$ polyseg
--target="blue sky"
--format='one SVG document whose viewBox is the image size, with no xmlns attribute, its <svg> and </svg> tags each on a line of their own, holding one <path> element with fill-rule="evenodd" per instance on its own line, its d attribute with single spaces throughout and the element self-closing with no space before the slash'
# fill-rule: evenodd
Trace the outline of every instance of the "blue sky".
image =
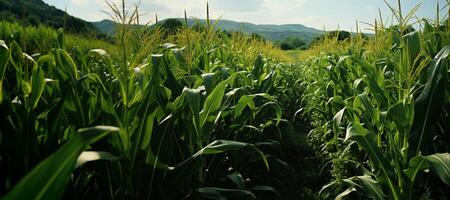
<svg viewBox="0 0 450 200">
<path fill-rule="evenodd" d="M 378 17 L 378 9 L 380 9 L 385 20 L 392 15 L 383 0 L 209 0 L 210 7 L 210 11 L 212 18 L 219 18 L 256 23 L 257 24 L 290 24 L 295 23 L 302 24 L 319 29 L 323 29 L 330 30 L 339 28 L 346 30 L 356 30 L 355 26 L 356 20 L 363 22 L 373 23 L 374 19 Z M 189 17 L 205 18 L 206 12 L 206 0 L 140 0 L 140 9 L 141 13 L 146 14 L 141 18 L 148 22 L 153 21 L 156 12 L 160 19 L 175 17 L 183 17 L 183 13 L 186 8 Z M 109 17 L 101 11 L 110 11 L 104 0 L 43 0 L 49 4 L 61 9 L 66 9 L 70 14 L 89 21 L 99 21 Z M 402 0 L 403 11 L 406 12 L 421 2 L 420 8 L 415 15 L 419 18 L 435 18 L 437 1 L 442 6 L 447 5 L 446 0 Z M 128 0 L 126 4 L 130 7 L 138 2 L 139 0 Z M 397 5 L 397 0 L 386 0 L 392 5 Z M 441 15 L 446 15 L 447 9 L 441 11 Z M 369 27 L 361 23 L 360 27 L 365 28 Z M 109 0 L 113 2 L 119 2 L 119 0 Z"/>
</svg>

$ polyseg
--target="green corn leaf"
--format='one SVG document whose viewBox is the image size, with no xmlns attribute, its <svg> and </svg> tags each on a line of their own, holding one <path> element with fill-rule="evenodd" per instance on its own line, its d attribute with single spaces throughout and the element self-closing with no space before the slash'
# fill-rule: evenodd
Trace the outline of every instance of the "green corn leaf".
<svg viewBox="0 0 450 200">
<path fill-rule="evenodd" d="M 29 85 L 23 83 L 27 82 L 23 80 L 24 72 L 23 74 L 24 68 L 24 64 L 23 53 L 19 45 L 14 41 L 13 41 L 10 46 L 10 56 L 9 60 L 12 66 L 14 67 L 15 71 L 16 87 L 18 91 L 21 91 L 26 97 L 29 93 L 26 93 L 28 88 L 25 88 Z"/>
<path fill-rule="evenodd" d="M 17 72 L 22 72 L 23 62 L 23 53 L 19 45 L 14 41 L 10 44 L 10 61 L 11 63 L 15 68 Z M 20 78 L 22 76 L 21 74 Z"/>
<path fill-rule="evenodd" d="M 366 119 L 369 120 L 373 122 L 374 123 L 378 122 L 380 119 L 380 115 L 379 110 L 376 109 L 370 99 L 367 93 L 361 93 L 363 94 L 359 94 L 354 100 L 353 104 L 353 108 L 359 111 L 360 114 L 368 118 Z"/>
<path fill-rule="evenodd" d="M 242 111 L 248 106 L 251 110 L 254 110 L 255 108 L 255 104 L 253 100 L 255 96 L 245 95 L 243 96 L 241 96 L 241 97 L 236 105 L 235 109 L 234 110 L 234 118 L 236 119 L 237 117 L 241 115 Z"/>
<path fill-rule="evenodd" d="M 352 123 L 351 125 L 350 123 L 347 129 L 346 136 L 344 142 L 348 141 L 351 138 L 357 136 L 361 137 L 365 137 L 369 132 L 368 130 L 363 127 L 362 126 L 361 124 L 357 123 Z"/>
<path fill-rule="evenodd" d="M 372 177 L 368 176 L 358 176 L 359 182 L 360 180 L 361 185 L 364 189 L 365 192 L 366 190 L 366 195 L 372 197 L 376 199 L 380 199 L 381 200 L 385 199 L 385 195 L 382 190 L 381 185 L 375 180 Z"/>
<path fill-rule="evenodd" d="M 157 110 L 157 108 L 155 111 L 148 116 L 147 117 L 145 126 L 144 137 L 141 145 L 141 149 L 143 149 L 143 150 L 149 147 L 151 141 L 153 130 L 154 125 L 155 117 Z"/>
<path fill-rule="evenodd" d="M 254 65 L 254 69 L 253 67 L 252 74 L 253 80 L 258 81 L 263 72 L 264 61 L 262 56 L 263 55 L 259 54 L 256 59 Z"/>
<path fill-rule="evenodd" d="M 410 142 L 413 144 L 409 147 L 414 150 L 414 155 L 418 156 L 420 151 L 424 151 L 426 154 L 426 148 L 422 145 L 430 143 L 432 137 L 430 129 L 436 122 L 443 107 L 446 98 L 445 94 L 448 78 L 448 57 L 450 53 L 450 45 L 445 47 L 444 47 L 434 59 L 430 67 L 427 82 L 422 92 L 415 102 L 415 113 L 414 122 L 411 133 Z"/>
<path fill-rule="evenodd" d="M 202 95 L 201 93 L 202 89 L 195 89 L 185 88 L 183 92 L 186 96 L 186 100 L 192 113 L 193 124 L 196 132 L 196 136 L 192 135 L 192 139 L 197 141 L 200 145 L 202 143 L 199 139 L 199 135 L 201 130 L 200 123 L 200 119 L 201 101 Z"/>
<path fill-rule="evenodd" d="M 450 153 L 438 153 L 433 155 L 425 156 L 417 156 L 411 159 L 408 169 L 404 170 L 404 172 L 410 180 L 412 182 L 414 182 L 419 172 L 426 169 L 431 167 L 433 171 L 446 185 L 450 186 Z"/>
<path fill-rule="evenodd" d="M 93 49 L 88 52 L 91 53 L 92 53 L 97 55 L 103 58 L 107 58 L 109 54 L 107 53 L 108 52 L 102 49 Z"/>
<path fill-rule="evenodd" d="M 40 98 L 44 90 L 45 82 L 45 78 L 44 71 L 40 68 L 39 67 L 33 71 L 31 83 L 31 90 L 30 101 L 31 109 L 32 109 L 36 108 Z"/>
<path fill-rule="evenodd" d="M 424 159 L 427 160 L 434 172 L 447 186 L 450 186 L 450 154 L 448 153 L 438 153 L 440 154 L 435 154 L 427 156 L 423 156 Z"/>
<path fill-rule="evenodd" d="M 267 93 L 256 93 L 258 94 L 253 94 L 250 96 L 257 97 L 262 97 L 270 101 L 275 101 L 275 98 L 269 94 Z"/>
<path fill-rule="evenodd" d="M 2 40 L 0 40 L 0 78 L 3 78 L 5 71 L 6 65 L 8 62 L 10 58 L 10 52 L 8 47 L 4 41 Z"/>
<path fill-rule="evenodd" d="M 255 195 L 251 192 L 246 190 L 230 189 L 217 188 L 213 188 L 209 187 L 211 188 L 200 188 L 192 192 L 190 195 L 193 199 L 206 199 L 217 200 L 236 199 L 256 199 Z"/>
<path fill-rule="evenodd" d="M 383 193 L 381 185 L 375 180 L 370 176 L 356 176 L 346 179 L 342 180 L 351 186 L 352 187 L 348 189 L 339 195 L 337 196 L 341 198 L 349 194 L 355 190 L 351 188 L 355 188 L 357 189 L 365 196 L 370 197 L 374 199 L 381 200 L 385 199 L 386 195 Z"/>
<path fill-rule="evenodd" d="M 219 83 L 217 86 L 206 99 L 204 104 L 203 109 L 200 114 L 200 127 L 203 127 L 206 122 L 215 120 L 215 116 L 217 115 L 222 103 L 222 100 L 224 96 L 225 88 L 227 84 L 227 82 L 226 81 Z"/>
<path fill-rule="evenodd" d="M 351 193 L 357 190 L 353 187 L 351 187 L 347 189 L 346 190 L 335 197 L 335 200 L 341 200 L 343 199 Z"/>
<path fill-rule="evenodd" d="M 157 89 L 156 95 L 157 97 L 157 102 L 161 105 L 165 105 L 167 101 L 169 101 L 172 95 L 172 91 L 168 88 L 163 85 L 160 85 Z"/>
<path fill-rule="evenodd" d="M 9 49 L 3 40 L 0 40 L 0 104 L 3 100 L 3 83 L 4 75 L 6 70 L 7 64 L 10 58 L 10 53 Z"/>
<path fill-rule="evenodd" d="M 100 99 L 101 107 L 103 111 L 109 114 L 115 115 L 115 112 L 113 104 L 110 96 L 106 97 L 105 96 L 103 93 L 100 93 Z"/>
<path fill-rule="evenodd" d="M 328 97 L 332 97 L 334 96 L 335 86 L 334 80 L 333 82 L 332 80 L 328 82 L 326 87 L 325 90 Z"/>
<path fill-rule="evenodd" d="M 406 53 L 403 55 L 408 57 L 405 59 L 409 62 L 408 65 L 409 66 L 413 66 L 415 70 L 415 68 L 420 64 L 415 62 L 421 50 L 420 41 L 419 31 L 414 31 L 403 36 L 403 38 L 406 48 L 405 46 Z"/>
<path fill-rule="evenodd" d="M 266 157 L 262 151 L 257 148 L 252 144 L 248 143 L 234 141 L 224 140 L 216 140 L 202 149 L 196 154 L 203 154 L 205 155 L 223 153 L 228 151 L 237 150 L 245 147 L 249 147 L 253 150 L 258 153 L 260 157 L 263 161 L 267 169 L 269 169 L 269 165 Z"/>
<path fill-rule="evenodd" d="M 205 154 L 203 155 L 216 154 L 221 153 L 233 150 L 237 150 L 242 148 L 244 147 L 251 146 L 251 144 L 247 143 L 234 141 L 222 140 L 216 140 L 205 147 L 196 154 Z"/>
<path fill-rule="evenodd" d="M 216 77 L 217 77 L 215 73 L 206 73 L 201 75 L 203 80 L 203 83 L 205 87 L 208 96 L 212 91 L 216 83 Z"/>
<path fill-rule="evenodd" d="M 427 52 L 428 54 L 432 55 L 432 56 L 437 54 L 439 50 L 439 40 L 437 36 L 435 27 L 433 25 L 432 26 L 428 20 L 423 20 L 424 24 L 423 33 L 425 41 Z"/>
<path fill-rule="evenodd" d="M 59 199 L 62 195 L 79 156 L 87 147 L 89 145 L 99 140 L 111 132 L 118 131 L 119 129 L 115 127 L 103 126 L 96 126 L 96 127 L 81 129 L 76 133 L 74 134 L 73 138 L 59 148 L 58 150 L 42 161 L 14 186 L 10 193 L 5 196 L 4 200 L 27 199 Z"/>
<path fill-rule="evenodd" d="M 178 62 L 175 58 L 171 57 L 169 57 L 174 59 L 170 59 L 170 62 L 165 62 L 164 64 L 166 75 L 165 85 L 174 93 L 174 96 L 179 96 L 182 92 L 183 87 L 181 83 L 177 80 L 176 76 L 173 72 L 171 68 L 171 64 L 168 63 L 176 63 Z"/>
<path fill-rule="evenodd" d="M 339 131 L 340 125 L 341 127 L 341 122 L 344 116 L 346 108 L 345 107 L 342 109 L 338 112 L 337 112 L 335 116 L 334 116 L 332 121 L 334 122 L 333 125 L 333 126 L 335 130 L 334 130 L 335 132 Z M 348 139 L 347 137 L 346 139 Z"/>
<path fill-rule="evenodd" d="M 77 168 L 85 164 L 85 163 L 94 161 L 103 160 L 114 161 L 119 159 L 118 157 L 108 152 L 100 151 L 83 151 L 78 157 L 76 163 L 75 168 Z"/>
<path fill-rule="evenodd" d="M 64 35 L 64 30 L 65 29 L 62 28 L 58 29 L 57 40 L 57 47 L 61 49 L 64 49 L 65 48 Z"/>
<path fill-rule="evenodd" d="M 145 163 L 151 166 L 159 169 L 165 171 L 173 169 L 173 167 L 168 167 L 170 166 L 160 161 L 159 157 L 154 154 L 151 148 L 148 148 L 146 155 L 146 158 Z"/>
<path fill-rule="evenodd" d="M 277 121 L 276 125 L 278 126 L 278 125 L 282 119 L 281 120 L 282 116 L 282 111 L 281 107 L 278 103 L 274 103 L 274 106 L 276 114 L 276 123 Z"/>
<path fill-rule="evenodd" d="M 63 71 L 71 77 L 72 81 L 74 81 L 78 80 L 78 73 L 76 65 L 74 61 L 71 56 L 67 53 L 67 51 L 61 49 L 57 49 L 59 50 L 56 50 L 56 59 L 58 67 L 60 67 L 62 70 Z"/>
<path fill-rule="evenodd" d="M 244 190 L 246 190 L 246 188 L 244 180 L 242 176 L 239 172 L 235 171 L 237 172 L 231 173 L 233 174 L 228 174 L 227 177 L 229 179 L 235 184 L 237 189 Z"/>
<path fill-rule="evenodd" d="M 385 105 L 387 101 L 383 91 L 383 74 L 380 69 L 364 60 L 356 58 L 354 58 L 354 61 L 360 66 L 363 71 L 363 72 L 368 75 L 363 79 L 369 87 L 371 91 L 371 93 L 381 105 Z"/>
<path fill-rule="evenodd" d="M 269 91 L 272 86 L 273 88 L 273 83 L 275 79 L 274 78 L 276 74 L 276 72 L 275 71 L 271 71 L 270 73 L 265 76 L 261 82 L 260 86 L 258 90 L 260 92 L 267 92 Z"/>
<path fill-rule="evenodd" d="M 339 183 L 337 182 L 339 181 L 335 180 L 333 181 L 332 181 L 322 186 L 323 187 L 319 190 L 318 194 L 319 198 L 323 193 L 324 191 L 328 190 Z"/>
<path fill-rule="evenodd" d="M 185 87 L 184 92 L 186 95 L 186 99 L 189 106 L 194 116 L 198 116 L 200 112 L 201 108 L 200 106 L 201 102 L 201 89 L 194 89 L 186 88 Z"/>
<path fill-rule="evenodd" d="M 409 167 L 403 171 L 412 183 L 415 180 L 419 172 L 420 171 L 425 169 L 429 167 L 429 163 L 421 156 L 416 156 L 409 161 Z"/>
<path fill-rule="evenodd" d="M 393 196 L 399 196 L 399 191 L 397 187 L 394 183 L 394 180 L 391 179 L 395 174 L 392 167 L 382 152 L 381 152 L 376 143 L 376 138 L 366 129 L 358 122 L 354 122 L 349 124 L 347 130 L 345 141 L 351 138 L 355 138 L 354 139 L 360 147 L 362 147 L 369 156 L 372 163 L 376 170 L 380 170 L 388 184 L 388 186 Z"/>
<path fill-rule="evenodd" d="M 390 116 L 397 125 L 398 128 L 401 128 L 406 129 L 411 127 L 413 123 L 414 109 L 414 103 L 410 103 L 400 102 L 391 107 L 388 111 L 388 116 Z"/>
<path fill-rule="evenodd" d="M 261 151 L 252 144 L 234 141 L 221 140 L 214 141 L 197 152 L 184 161 L 176 165 L 168 174 L 169 179 L 181 183 L 188 178 L 194 173 L 201 163 L 200 160 L 201 156 L 206 155 L 211 155 L 223 153 L 230 151 L 238 150 L 244 148 L 250 148 L 254 151 L 259 154 L 260 157 L 263 161 L 267 169 L 269 170 L 269 165 L 266 157 L 262 151 Z"/>
<path fill-rule="evenodd" d="M 160 67 L 163 60 L 163 54 L 152 54 L 151 57 L 151 64 L 152 62 L 151 69 L 151 80 L 152 84 L 157 84 L 158 86 L 161 82 L 160 73 Z"/>
<path fill-rule="evenodd" d="M 238 73 L 234 73 L 230 78 L 219 83 L 211 93 L 206 99 L 202 110 L 200 114 L 200 126 L 202 129 L 208 120 L 210 122 L 215 120 L 217 115 L 220 110 L 225 91 L 226 86 L 230 84 L 230 85 L 234 83 L 234 79 L 236 78 L 237 74 Z"/>
<path fill-rule="evenodd" d="M 236 105 L 234 109 L 234 118 L 237 118 L 247 106 L 253 111 L 254 111 L 256 107 L 255 106 L 254 98 L 258 97 L 262 97 L 270 101 L 275 101 L 275 100 L 272 96 L 267 93 L 257 93 L 259 94 L 245 95 L 241 96 L 241 97 Z M 281 109 L 277 103 L 273 102 L 269 102 L 259 107 L 263 107 L 267 105 L 274 105 L 277 117 L 277 121 L 278 123 L 281 119 Z M 268 103 L 272 103 L 273 104 L 268 104 Z M 255 114 L 257 113 L 252 113 Z"/>
<path fill-rule="evenodd" d="M 270 195 L 274 195 L 278 197 L 281 195 L 273 188 L 269 186 L 255 186 L 251 188 L 250 187 L 250 191 L 254 192 L 255 193 L 264 193 Z"/>
<path fill-rule="evenodd" d="M 363 90 L 365 86 L 362 78 L 359 78 L 355 80 L 353 84 L 353 89 L 360 91 L 362 91 Z"/>
</svg>

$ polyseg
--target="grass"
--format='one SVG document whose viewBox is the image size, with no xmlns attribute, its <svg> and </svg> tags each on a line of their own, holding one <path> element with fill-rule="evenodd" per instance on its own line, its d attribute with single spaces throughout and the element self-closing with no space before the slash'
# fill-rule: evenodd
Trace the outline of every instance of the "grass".
<svg viewBox="0 0 450 200">
<path fill-rule="evenodd" d="M 23 51 L 28 53 L 31 55 L 37 53 L 45 53 L 49 51 L 56 45 L 55 40 L 56 36 L 58 35 L 58 31 L 48 27 L 42 25 L 37 27 L 31 26 L 24 26 L 16 22 L 0 21 L 0 36 L 8 45 L 13 41 L 18 43 Z M 65 34 L 65 43 L 68 49 L 77 48 L 84 51 L 88 51 L 92 49 L 98 48 L 103 49 L 110 51 L 116 51 L 114 45 L 106 41 L 90 38 L 72 34 Z"/>
</svg>

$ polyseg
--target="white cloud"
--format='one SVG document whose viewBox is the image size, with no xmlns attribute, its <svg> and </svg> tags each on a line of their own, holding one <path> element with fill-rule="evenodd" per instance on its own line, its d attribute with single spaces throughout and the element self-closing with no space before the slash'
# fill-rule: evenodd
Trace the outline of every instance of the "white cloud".
<svg viewBox="0 0 450 200">
<path fill-rule="evenodd" d="M 90 21 L 98 21 L 109 17 L 101 11 L 109 11 L 109 8 L 104 0 L 69 0 L 65 2 L 63 1 L 62 0 L 59 8 L 65 10 L 70 14 L 83 19 Z"/>
<path fill-rule="evenodd" d="M 257 11 L 263 9 L 264 9 L 263 5 L 265 2 L 265 0 L 244 0 L 246 1 L 240 0 L 226 0 L 228 1 L 220 0 L 213 0 L 209 3 L 220 10 L 230 12 L 236 13 L 236 12 L 240 13 Z"/>
<path fill-rule="evenodd" d="M 132 10 L 137 3 L 141 3 L 139 9 L 141 14 L 147 14 L 141 18 L 141 22 L 146 22 L 153 21 L 157 12 L 159 19 L 178 17 L 184 17 L 184 10 L 186 10 L 189 17 L 202 18 L 206 18 L 206 2 L 209 1 L 211 18 L 218 18 L 249 22 L 259 24 L 276 24 L 299 23 L 319 29 L 323 29 L 324 25 L 328 29 L 335 29 L 339 26 L 343 29 L 355 29 L 355 20 L 370 22 L 378 16 L 377 8 L 381 8 L 384 17 L 390 14 L 383 1 L 373 0 L 341 0 L 337 1 L 325 0 L 126 0 L 128 10 Z M 91 21 L 98 21 L 109 17 L 100 11 L 111 11 L 104 0 L 43 0 L 64 10 L 66 8 L 69 13 L 78 17 Z M 434 17 L 433 11 L 436 3 L 420 0 L 411 0 L 406 2 L 404 9 L 407 10 L 418 2 L 424 2 L 417 14 L 422 17 Z M 107 0 L 114 3 L 119 7 L 121 6 L 121 0 Z M 363 24 L 359 28 L 366 28 Z M 395 0 L 387 0 L 390 2 L 395 2 Z M 437 0 L 440 2 L 445 2 L 445 0 Z"/>
<path fill-rule="evenodd" d="M 277 1 L 269 0 L 264 0 L 264 8 L 268 11 L 298 11 L 301 7 L 306 1 L 307 0 L 275 0 Z"/>
<path fill-rule="evenodd" d="M 297 14 L 307 0 L 219 0 L 128 0 L 126 3 L 126 8 L 131 11 L 137 3 L 139 7 L 140 14 L 143 14 L 140 21 L 147 22 L 154 21 L 155 14 L 158 14 L 159 19 L 178 17 L 184 17 L 184 10 L 186 10 L 188 17 L 201 18 L 206 18 L 206 3 L 209 1 L 210 11 L 210 17 L 215 19 L 220 18 L 241 21 L 246 21 L 259 24 L 276 23 L 290 23 L 295 22 L 293 16 Z M 90 21 L 98 21 L 109 17 L 101 11 L 112 11 L 103 0 L 65 0 L 68 2 L 64 5 L 71 14 Z M 121 0 L 107 0 L 115 4 L 121 8 Z M 60 0 L 51 0 L 55 2 Z"/>
<path fill-rule="evenodd" d="M 298 23 L 302 24 L 306 26 L 313 26 L 321 29 L 321 31 L 324 27 L 326 29 L 331 28 L 333 27 L 326 27 L 330 25 L 330 21 L 325 18 L 317 16 L 306 16 L 308 17 L 299 18 Z"/>
<path fill-rule="evenodd" d="M 84 5 L 88 3 L 90 1 L 88 0 L 71 0 L 71 3 L 78 5 Z"/>
<path fill-rule="evenodd" d="M 300 8 L 307 0 L 225 0 L 209 0 L 210 14 L 212 18 L 222 18 L 241 21 L 248 21 L 256 23 L 282 23 L 286 19 L 292 18 L 292 15 L 298 13 Z M 154 18 L 156 12 L 160 18 L 179 17 L 183 17 L 185 9 L 189 17 L 202 18 L 206 18 L 206 4 L 207 0 L 173 0 L 169 1 L 165 0 L 153 0 L 151 1 L 142 1 L 140 8 L 141 12 L 148 14 L 146 18 L 150 20 Z"/>
</svg>

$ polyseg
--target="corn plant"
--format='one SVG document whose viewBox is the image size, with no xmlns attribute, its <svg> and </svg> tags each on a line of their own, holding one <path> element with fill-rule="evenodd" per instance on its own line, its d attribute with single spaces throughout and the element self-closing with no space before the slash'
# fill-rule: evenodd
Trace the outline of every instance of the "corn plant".
<svg viewBox="0 0 450 200">
<path fill-rule="evenodd" d="M 365 196 L 376 199 L 413 199 L 416 195 L 418 182 L 424 181 L 422 170 L 430 168 L 448 186 L 449 158 L 448 150 L 429 145 L 445 134 L 445 130 L 436 127 L 442 127 L 440 120 L 445 113 L 446 99 L 448 99 L 448 57 L 449 51 L 448 40 L 441 37 L 448 34 L 447 29 L 437 22 L 433 25 L 427 20 L 423 21 L 425 29 L 418 31 L 411 30 L 408 24 L 417 7 L 403 17 L 401 10 L 400 0 L 398 10 L 389 5 L 399 25 L 389 28 L 376 24 L 376 34 L 372 40 L 380 49 L 364 52 L 364 44 L 348 45 L 348 51 L 334 52 L 309 61 L 309 65 L 318 66 L 308 72 L 308 76 L 321 77 L 306 87 L 305 100 L 311 102 L 307 111 L 317 118 L 319 124 L 310 134 L 312 138 L 322 143 L 321 151 L 329 154 L 335 173 L 335 180 L 323 187 L 322 192 L 336 186 L 349 185 L 348 189 L 338 195 L 337 198 L 342 198 L 356 190 Z M 362 171 L 363 175 L 350 176 L 356 171 Z M 356 144 L 360 150 L 355 149 Z"/>
<path fill-rule="evenodd" d="M 112 2 L 108 2 L 114 13 L 110 16 L 120 23 L 116 37 L 118 46 L 109 52 L 103 49 L 94 49 L 87 51 L 81 48 L 68 48 L 64 33 L 60 31 L 56 36 L 55 48 L 34 57 L 24 53 L 16 42 L 0 42 L 0 83 L 2 168 L 6 175 L 1 178 L 2 195 L 6 192 L 5 199 L 30 198 L 70 198 L 69 194 L 75 192 L 86 198 L 92 195 L 102 198 L 171 199 L 212 197 L 234 197 L 254 199 L 256 193 L 278 195 L 272 187 L 245 183 L 244 178 L 249 168 L 256 164 L 266 171 L 270 169 L 266 154 L 258 147 L 271 145 L 264 136 L 267 129 L 277 129 L 282 119 L 281 105 L 273 94 L 280 67 L 274 60 L 265 58 L 260 52 L 250 51 L 248 45 L 256 44 L 274 51 L 270 45 L 252 41 L 245 36 L 223 37 L 210 23 L 204 32 L 196 32 L 187 26 L 173 37 L 164 38 L 161 29 L 134 29 L 131 24 L 140 20 L 137 9 L 130 14 Z M 238 55 L 240 50 L 248 50 L 246 57 Z M 53 170 L 58 173 L 49 175 Z M 105 135 L 112 131 L 117 133 Z"/>
</svg>

